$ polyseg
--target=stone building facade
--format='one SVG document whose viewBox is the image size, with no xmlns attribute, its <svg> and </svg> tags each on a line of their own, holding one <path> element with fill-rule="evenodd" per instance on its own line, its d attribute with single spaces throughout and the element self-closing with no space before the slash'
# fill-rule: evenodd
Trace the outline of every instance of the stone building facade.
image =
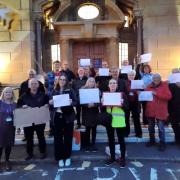
<svg viewBox="0 0 180 180">
<path fill-rule="evenodd" d="M 142 53 L 151 52 L 153 55 L 151 63 L 153 72 L 160 72 L 165 80 L 173 67 L 180 67 L 180 0 L 107 0 L 95 1 L 103 3 L 102 16 L 94 21 L 83 21 L 77 17 L 74 20 L 75 14 L 71 13 L 73 0 L 0 0 L 0 82 L 4 84 L 18 84 L 26 79 L 28 69 L 33 68 L 37 69 L 39 73 L 46 72 L 51 69 L 51 45 L 59 43 L 61 47 L 61 55 L 62 61 L 68 61 L 72 69 L 77 69 L 77 59 L 86 56 L 83 52 L 89 51 L 92 58 L 100 58 L 108 61 L 111 66 L 118 66 L 118 59 L 119 53 L 118 48 L 118 42 L 127 42 L 129 45 L 129 59 L 132 65 L 134 63 L 133 59 Z M 129 28 L 123 28 L 125 15 L 129 16 L 129 21 L 131 25 Z M 48 29 L 49 18 L 53 18 L 54 30 Z M 81 47 L 85 48 L 80 51 Z"/>
</svg>

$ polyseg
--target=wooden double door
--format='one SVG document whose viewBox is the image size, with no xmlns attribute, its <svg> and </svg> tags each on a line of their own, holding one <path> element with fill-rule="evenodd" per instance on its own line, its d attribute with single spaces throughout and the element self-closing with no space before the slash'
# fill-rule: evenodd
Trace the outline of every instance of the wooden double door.
<svg viewBox="0 0 180 180">
<path fill-rule="evenodd" d="M 72 52 L 73 58 L 72 56 L 73 62 L 73 69 L 76 73 L 78 68 L 78 63 L 80 59 L 86 58 L 90 58 L 91 60 L 92 65 L 96 68 L 99 66 L 101 66 L 102 61 L 107 59 L 106 58 L 107 54 L 106 53 L 106 41 L 104 40 L 100 40 L 102 41 L 93 41 L 89 42 L 83 41 L 74 41 L 72 44 Z"/>
</svg>

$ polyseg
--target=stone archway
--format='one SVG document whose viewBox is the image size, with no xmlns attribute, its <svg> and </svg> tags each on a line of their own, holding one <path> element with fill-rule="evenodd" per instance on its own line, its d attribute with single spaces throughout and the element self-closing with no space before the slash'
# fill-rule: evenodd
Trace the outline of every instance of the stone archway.
<svg viewBox="0 0 180 180">
<path fill-rule="evenodd" d="M 105 45 L 106 56 L 106 60 L 109 61 L 110 66 L 118 66 L 119 60 L 119 54 L 118 47 L 119 49 L 118 38 L 119 38 L 118 33 L 119 29 L 123 25 L 124 21 L 124 15 L 120 9 L 116 5 L 113 1 L 105 1 L 105 5 L 107 9 L 114 13 L 109 13 L 110 15 L 112 14 L 116 14 L 115 16 L 109 17 L 105 20 L 97 19 L 96 20 L 84 21 L 79 19 L 76 21 L 59 21 L 59 17 L 66 11 L 66 9 L 70 7 L 71 3 L 70 2 L 72 1 L 64 1 L 64 2 L 54 16 L 54 26 L 58 36 L 61 48 L 61 54 L 62 60 L 69 61 L 69 64 L 72 64 L 74 58 L 73 55 L 72 51 L 73 45 L 72 47 L 72 42 L 79 41 L 83 42 L 88 40 L 90 42 L 94 42 L 94 40 L 98 41 L 101 40 L 107 43 Z"/>
</svg>

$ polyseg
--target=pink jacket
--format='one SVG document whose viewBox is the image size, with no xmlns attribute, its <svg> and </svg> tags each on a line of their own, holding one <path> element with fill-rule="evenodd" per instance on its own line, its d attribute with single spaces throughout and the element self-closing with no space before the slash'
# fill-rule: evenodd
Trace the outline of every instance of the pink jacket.
<svg viewBox="0 0 180 180">
<path fill-rule="evenodd" d="M 151 117 L 156 118 L 162 120 L 167 120 L 168 116 L 168 102 L 171 98 L 172 96 L 168 86 L 168 84 L 167 82 L 163 82 L 161 81 L 160 85 L 158 87 L 154 88 L 152 83 L 145 89 L 148 91 L 152 91 L 156 92 L 156 95 L 153 95 L 153 101 L 148 101 L 146 105 L 146 109 L 145 114 L 146 117 Z"/>
</svg>

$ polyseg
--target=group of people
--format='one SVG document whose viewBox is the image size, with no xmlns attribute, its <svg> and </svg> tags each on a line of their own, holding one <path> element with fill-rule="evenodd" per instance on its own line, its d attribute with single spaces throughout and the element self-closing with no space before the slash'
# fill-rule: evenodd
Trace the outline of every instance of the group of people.
<svg viewBox="0 0 180 180">
<path fill-rule="evenodd" d="M 162 81 L 160 74 L 152 73 L 150 65 L 146 64 L 141 64 L 137 66 L 136 71 L 132 70 L 125 74 L 120 73 L 119 69 L 115 67 L 111 68 L 109 76 L 100 76 L 92 67 L 79 67 L 76 76 L 68 67 L 66 62 L 62 70 L 59 61 L 53 62 L 53 70 L 47 73 L 45 79 L 45 83 L 38 81 L 36 77 L 36 71 L 32 69 L 28 72 L 28 79 L 21 84 L 19 92 L 19 99 L 15 104 L 15 97 L 12 88 L 8 87 L 4 88 L 1 96 L 0 105 L 0 172 L 2 169 L 1 157 L 4 149 L 5 151 L 5 166 L 6 170 L 11 170 L 11 166 L 9 160 L 11 149 L 14 143 L 15 135 L 15 128 L 13 122 L 13 111 L 17 108 L 40 107 L 44 106 L 49 107 L 51 119 L 50 122 L 50 134 L 54 136 L 54 157 L 60 167 L 67 167 L 71 165 L 72 142 L 74 125 L 74 121 L 77 120 L 76 128 L 80 128 L 82 125 L 85 126 L 85 150 L 92 151 L 97 151 L 96 142 L 97 116 L 100 114 L 110 115 L 111 123 L 105 126 L 107 133 L 111 157 L 104 163 L 109 166 L 116 161 L 115 152 L 115 142 L 114 131 L 116 131 L 121 152 L 121 156 L 118 160 L 120 167 L 124 168 L 126 164 L 125 156 L 126 150 L 125 138 L 130 134 L 130 121 L 132 116 L 134 124 L 135 136 L 139 138 L 143 137 L 140 115 L 142 108 L 143 118 L 143 125 L 149 129 L 149 142 L 145 145 L 148 147 L 155 145 L 155 125 L 157 122 L 160 142 L 158 148 L 161 152 L 165 150 L 165 122 L 169 119 L 175 134 L 175 142 L 180 146 L 180 111 L 177 110 L 180 109 L 180 82 L 169 84 L 168 81 Z M 80 104 L 79 97 L 79 88 L 89 89 L 99 88 L 101 97 L 103 92 L 111 92 L 109 93 L 120 92 L 122 96 L 121 106 L 103 106 L 103 97 L 99 103 Z M 24 134 L 26 141 L 26 149 L 27 155 L 26 160 L 32 159 L 34 155 L 33 150 L 33 140 L 34 130 L 36 133 L 39 141 L 40 159 L 46 158 L 46 142 L 44 134 L 45 124 L 32 124 L 32 126 L 24 127 Z M 139 89 L 131 89 L 131 81 L 135 79 L 141 79 L 144 83 L 144 90 L 148 91 L 152 91 L 153 96 L 153 100 L 141 103 L 138 100 Z M 69 94 L 69 106 L 54 108 L 53 95 Z M 108 68 L 108 62 L 102 61 L 102 68 Z M 124 61 L 123 66 L 128 65 L 128 61 Z M 172 73 L 179 73 L 180 71 L 178 70 Z"/>
</svg>

